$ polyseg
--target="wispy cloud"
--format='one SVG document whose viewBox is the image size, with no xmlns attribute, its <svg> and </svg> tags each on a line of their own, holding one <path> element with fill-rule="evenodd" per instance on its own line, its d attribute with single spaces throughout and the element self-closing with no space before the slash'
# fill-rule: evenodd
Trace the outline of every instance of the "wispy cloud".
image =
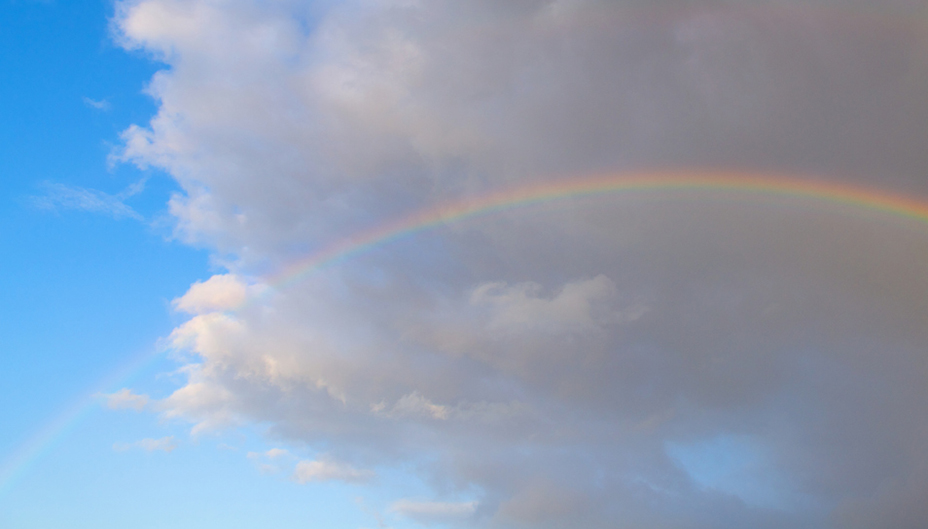
<svg viewBox="0 0 928 529">
<path fill-rule="evenodd" d="M 178 444 L 176 440 L 173 436 L 167 436 L 159 439 L 146 438 L 133 443 L 114 443 L 113 448 L 116 451 L 127 451 L 133 448 L 139 448 L 148 452 L 159 451 L 163 451 L 169 453 L 175 449 Z"/>
<path fill-rule="evenodd" d="M 59 183 L 45 182 L 40 185 L 44 194 L 30 197 L 32 205 L 42 210 L 58 212 L 64 210 L 70 210 L 83 211 L 111 216 L 115 219 L 129 218 L 137 220 L 144 220 L 140 214 L 124 202 L 128 198 L 139 193 L 144 189 L 145 183 L 144 179 L 131 185 L 121 192 L 116 194 L 109 194 L 102 191 Z"/>
<path fill-rule="evenodd" d="M 247 458 L 254 461 L 257 467 L 262 474 L 273 474 L 279 472 L 281 469 L 279 465 L 275 463 L 280 459 L 288 459 L 293 458 L 289 451 L 279 448 L 273 448 L 265 452 L 247 452 Z"/>
<path fill-rule="evenodd" d="M 95 100 L 91 98 L 87 97 L 83 97 L 83 101 L 85 105 L 92 108 L 103 111 L 108 111 L 111 109 L 111 105 L 109 101 L 105 99 Z"/>
<path fill-rule="evenodd" d="M 106 406 L 113 410 L 128 409 L 133 409 L 137 411 L 142 411 L 151 399 L 146 395 L 135 394 L 126 387 L 114 393 L 102 395 L 106 398 Z"/>
<path fill-rule="evenodd" d="M 290 456 L 290 452 L 288 450 L 279 448 L 273 448 L 263 453 L 253 452 L 249 452 L 246 457 L 252 458 L 256 458 L 265 457 L 270 459 L 274 459 L 287 456 Z"/>
</svg>

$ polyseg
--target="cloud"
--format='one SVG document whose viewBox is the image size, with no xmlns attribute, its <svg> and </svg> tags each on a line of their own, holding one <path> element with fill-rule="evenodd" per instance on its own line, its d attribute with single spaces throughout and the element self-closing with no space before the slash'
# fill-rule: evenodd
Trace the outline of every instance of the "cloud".
<svg viewBox="0 0 928 529">
<path fill-rule="evenodd" d="M 126 387 L 112 394 L 105 394 L 107 407 L 114 410 L 125 409 L 133 409 L 136 411 L 141 411 L 150 403 L 150 398 L 146 395 L 141 395 L 135 394 Z"/>
<path fill-rule="evenodd" d="M 321 482 L 334 481 L 340 481 L 348 483 L 362 483 L 371 479 L 374 475 L 373 471 L 359 469 L 344 463 L 326 458 L 314 460 L 306 460 L 298 462 L 294 471 L 293 478 L 298 482 L 302 484 L 313 481 Z"/>
<path fill-rule="evenodd" d="M 177 446 L 177 442 L 173 436 L 168 436 L 158 439 L 146 438 L 131 444 L 123 443 L 115 443 L 112 448 L 117 451 L 126 451 L 132 448 L 139 448 L 148 452 L 161 451 L 168 453 L 172 452 Z"/>
<path fill-rule="evenodd" d="M 265 452 L 248 452 L 247 457 L 251 459 L 259 459 L 264 458 L 271 459 L 275 459 L 283 457 L 287 457 L 291 455 L 289 451 L 285 449 L 277 448 L 273 448 Z"/>
<path fill-rule="evenodd" d="M 97 110 L 108 111 L 112 108 L 110 102 L 105 99 L 97 100 L 92 99 L 88 97 L 83 97 L 84 104 L 88 106 Z"/>
<path fill-rule="evenodd" d="M 148 85 L 160 109 L 151 121 L 126 128 L 117 159 L 171 173 L 182 189 L 168 204 L 181 240 L 209 248 L 229 271 L 196 283 L 173 306 L 191 316 L 170 335 L 187 379 L 158 405 L 165 417 L 189 421 L 195 431 L 253 424 L 267 426 L 269 439 L 328 453 L 328 457 L 297 464 L 295 481 L 361 481 L 366 472 L 341 462 L 363 462 L 366 468 L 407 468 L 439 497 L 479 497 L 478 504 L 400 503 L 410 518 L 427 516 L 427 505 L 457 505 L 468 512 L 441 523 L 495 529 L 593 527 L 739 527 L 924 526 L 925 513 L 916 500 L 928 484 L 928 401 L 926 263 L 928 245 L 920 225 L 840 204 L 709 190 L 652 190 L 557 199 L 417 230 L 311 265 L 410 215 L 503 190 L 596 172 L 648 174 L 652 170 L 733 168 L 867 186 L 914 197 L 928 195 L 927 30 L 923 2 L 675 2 L 659 7 L 636 1 L 365 1 L 328 4 L 135 0 L 118 3 L 115 22 L 123 46 L 147 52 L 167 65 Z"/>
<path fill-rule="evenodd" d="M 240 278 L 231 274 L 215 275 L 204 282 L 197 282 L 191 286 L 185 295 L 172 301 L 175 310 L 191 314 L 200 314 L 214 311 L 233 310 L 241 306 L 250 294 L 260 293 L 261 287 L 249 286 Z"/>
<path fill-rule="evenodd" d="M 286 449 L 277 448 L 273 448 L 265 452 L 266 457 L 273 459 L 290 455 Z"/>
<path fill-rule="evenodd" d="M 414 501 L 405 499 L 394 502 L 390 507 L 391 511 L 427 525 L 452 521 L 457 521 L 473 516 L 477 508 L 477 502 L 440 502 Z"/>
<path fill-rule="evenodd" d="M 142 216 L 124 202 L 126 198 L 138 193 L 144 185 L 144 181 L 140 184 L 135 184 L 122 193 L 115 195 L 108 194 L 101 191 L 63 184 L 46 182 L 41 185 L 44 194 L 37 196 L 29 197 L 33 206 L 43 210 L 51 211 L 72 210 L 83 211 L 111 216 L 115 219 L 129 218 L 137 220 L 143 220 Z"/>
<path fill-rule="evenodd" d="M 248 452 L 246 456 L 248 459 L 253 460 L 261 473 L 266 474 L 274 474 L 281 471 L 278 460 L 285 458 L 288 459 L 293 457 L 289 450 L 278 448 L 273 448 L 265 452 Z"/>
<path fill-rule="evenodd" d="M 449 409 L 447 406 L 435 404 L 422 396 L 417 392 L 413 392 L 400 398 L 392 408 L 393 414 L 404 415 L 417 415 L 445 421 L 449 415 Z"/>
</svg>

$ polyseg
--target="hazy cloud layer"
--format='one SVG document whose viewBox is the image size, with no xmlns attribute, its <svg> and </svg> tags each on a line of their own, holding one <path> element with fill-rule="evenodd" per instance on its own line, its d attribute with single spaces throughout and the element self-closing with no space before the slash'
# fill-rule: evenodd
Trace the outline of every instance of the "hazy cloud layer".
<svg viewBox="0 0 928 529">
<path fill-rule="evenodd" d="M 168 436 L 158 439 L 147 438 L 133 443 L 115 443 L 112 448 L 117 451 L 126 451 L 135 448 L 139 448 L 147 452 L 160 451 L 168 453 L 172 452 L 179 445 L 173 436 Z"/>
<path fill-rule="evenodd" d="M 391 511 L 425 524 L 438 523 L 467 519 L 473 515 L 477 506 L 476 502 L 427 502 L 407 500 L 399 500 L 391 505 Z"/>
<path fill-rule="evenodd" d="M 123 45 L 148 51 L 168 66 L 150 82 L 160 110 L 151 122 L 126 129 L 121 159 L 168 170 L 185 190 L 170 200 L 179 236 L 212 249 L 231 271 L 197 283 L 174 306 L 192 317 L 172 333 L 171 344 L 190 353 L 186 384 L 158 404 L 167 416 L 190 420 L 196 431 L 252 423 L 271 424 L 271 436 L 329 454 L 296 466 L 296 481 L 365 481 L 376 468 L 411 463 L 436 493 L 431 500 L 397 500 L 392 512 L 424 522 L 493 528 L 644 527 L 922 527 L 928 520 L 922 499 L 928 490 L 928 273 L 928 235 L 921 225 L 851 208 L 775 199 L 748 201 L 721 195 L 656 193 L 568 200 L 475 218 L 397 240 L 287 283 L 272 278 L 328 244 L 419 209 L 501 188 L 598 171 L 727 167 L 853 182 L 903 193 L 928 194 L 928 25 L 924 2 L 671 2 L 656 8 L 645 2 L 550 1 L 474 2 L 358 1 L 308 7 L 299 2 L 144 0 L 118 3 L 116 23 Z"/>
<path fill-rule="evenodd" d="M 141 215 L 123 201 L 129 197 L 140 192 L 144 186 L 144 182 L 131 186 L 121 193 L 114 195 L 97 190 L 57 183 L 44 182 L 42 186 L 43 194 L 30 197 L 31 202 L 36 208 L 49 211 L 76 210 L 107 215 L 116 219 L 129 218 L 137 220 L 144 220 Z"/>
</svg>

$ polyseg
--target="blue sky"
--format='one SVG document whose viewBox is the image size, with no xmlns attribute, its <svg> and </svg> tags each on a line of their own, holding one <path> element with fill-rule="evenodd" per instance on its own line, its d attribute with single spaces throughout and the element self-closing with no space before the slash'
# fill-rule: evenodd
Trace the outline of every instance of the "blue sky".
<svg viewBox="0 0 928 529">
<path fill-rule="evenodd" d="M 3 298 L 0 332 L 3 336 L 3 368 L 0 377 L 0 453 L 10 474 L 0 493 L 0 525 L 11 528 L 204 527 L 354 527 L 377 526 L 373 511 L 386 505 L 375 496 L 364 501 L 356 487 L 299 486 L 286 478 L 262 474 L 248 451 L 266 451 L 276 445 L 260 436 L 261 427 L 191 440 L 185 425 L 167 424 L 133 412 L 107 410 L 103 395 L 129 385 L 152 394 L 169 394 L 176 365 L 158 344 L 183 319 L 171 310 L 171 300 L 183 294 L 191 284 L 217 270 L 205 250 L 178 242 L 172 233 L 166 202 L 179 188 L 167 173 L 110 161 L 123 130 L 133 123 L 145 123 L 157 108 L 144 90 L 153 74 L 164 66 L 141 52 L 128 52 L 114 43 L 109 25 L 114 11 L 110 2 L 38 2 L 13 0 L 3 5 L 0 97 L 3 173 L 0 179 L 0 236 L 6 249 L 0 262 Z M 57 188 L 88 191 L 95 196 L 118 195 L 142 180 L 145 188 L 123 201 L 138 218 L 105 209 L 86 209 L 68 202 L 45 203 Z M 167 453 L 134 447 L 121 452 L 113 446 L 175 435 L 179 447 Z M 417 484 L 400 482 L 394 488 L 417 492 Z"/>
<path fill-rule="evenodd" d="M 88 403 L 19 470 L 0 498 L 0 525 L 11 528 L 70 527 L 249 527 L 269 523 L 280 527 L 331 526 L 345 523 L 329 506 L 350 501 L 350 495 L 317 491 L 312 495 L 284 480 L 262 479 L 240 448 L 217 452 L 215 439 L 189 444 L 172 454 L 113 451 L 113 443 L 182 434 L 182 430 L 124 413 L 108 412 L 92 394 L 113 391 L 128 383 L 159 387 L 156 374 L 174 369 L 166 360 L 145 361 L 144 370 L 133 374 L 133 366 L 159 353 L 155 343 L 178 322 L 168 303 L 211 270 L 206 252 L 171 241 L 171 231 L 157 221 L 166 214 L 167 196 L 178 188 L 165 174 L 107 162 L 122 130 L 132 123 L 145 121 L 156 108 L 143 89 L 159 65 L 138 53 L 129 53 L 114 45 L 108 27 L 113 8 L 108 2 L 10 2 L 2 7 L 1 99 L 3 176 L 0 180 L 3 296 L 0 332 L 3 336 L 3 367 L 0 385 L 0 452 L 7 458 L 63 415 L 74 415 L 74 402 Z M 96 189 L 113 195 L 146 178 L 145 190 L 126 201 L 144 220 L 65 208 L 41 209 L 33 199 L 45 195 L 47 184 Z M 247 439 L 240 445 L 262 447 L 261 440 Z M 86 100 L 106 103 L 100 109 Z"/>
<path fill-rule="evenodd" d="M 928 222 L 808 199 L 658 189 L 554 200 L 540 206 L 507 208 L 405 235 L 296 278 L 295 266 L 406 216 L 510 189 L 576 182 L 592 173 L 647 178 L 668 168 L 685 178 L 716 169 L 763 174 L 771 182 L 812 179 L 928 202 L 928 107 L 928 3 L 914 0 L 841 4 L 827 0 L 692 3 L 667 9 L 600 0 L 512 2 L 126 0 L 118 2 L 0 0 L 0 295 L 0 527 L 15 529 L 71 527 L 527 528 L 924 527 L 928 483 L 927 296 Z"/>
</svg>

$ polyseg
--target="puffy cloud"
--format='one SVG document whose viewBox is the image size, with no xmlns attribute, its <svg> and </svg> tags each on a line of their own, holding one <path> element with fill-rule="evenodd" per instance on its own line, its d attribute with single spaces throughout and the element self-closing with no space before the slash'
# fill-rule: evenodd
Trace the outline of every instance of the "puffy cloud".
<svg viewBox="0 0 928 529">
<path fill-rule="evenodd" d="M 192 316 L 170 336 L 185 363 L 186 382 L 158 405 L 166 416 L 191 421 L 196 431 L 245 424 L 269 425 L 270 438 L 329 453 L 325 458 L 298 463 L 293 479 L 363 481 L 367 468 L 412 468 L 442 498 L 475 498 L 462 503 L 400 501 L 393 511 L 429 523 L 496 528 L 921 526 L 926 519 L 917 499 L 928 481 L 927 276 L 928 239 L 908 223 L 850 207 L 768 197 L 754 201 L 722 192 L 646 192 L 567 199 L 462 220 L 392 239 L 301 274 L 326 249 L 421 209 L 564 175 L 668 167 L 730 167 L 809 174 L 908 193 L 926 192 L 928 137 L 925 4 L 917 2 L 677 2 L 658 7 L 635 1 L 406 2 L 377 0 L 307 6 L 299 2 L 136 0 L 119 3 L 115 22 L 125 46 L 145 49 L 167 65 L 148 86 L 160 109 L 150 123 L 127 128 L 119 158 L 168 170 L 184 189 L 169 204 L 181 237 L 212 249 L 230 271 L 194 285 L 174 306 Z"/>
<path fill-rule="evenodd" d="M 306 483 L 312 481 L 318 481 L 322 482 L 331 481 L 341 481 L 351 483 L 357 483 L 364 482 L 372 478 L 374 475 L 372 471 L 358 469 L 345 463 L 340 462 L 330 459 L 325 458 L 316 460 L 300 461 L 297 465 L 293 474 L 294 479 L 300 483 Z"/>
<path fill-rule="evenodd" d="M 264 453 L 267 457 L 273 459 L 281 457 L 288 456 L 289 452 L 285 449 L 277 448 L 273 448 Z"/>
<path fill-rule="evenodd" d="M 142 395 L 136 394 L 126 388 L 124 388 L 114 393 L 103 395 L 106 399 L 106 406 L 113 410 L 126 409 L 133 409 L 136 411 L 141 411 L 150 403 L 150 398 L 146 395 Z"/>
<path fill-rule="evenodd" d="M 249 291 L 260 291 L 260 287 L 249 286 L 240 278 L 231 274 L 213 275 L 207 281 L 194 283 L 185 295 L 172 301 L 175 310 L 191 314 L 198 314 L 216 311 L 233 310 L 241 306 L 247 299 Z"/>
</svg>

